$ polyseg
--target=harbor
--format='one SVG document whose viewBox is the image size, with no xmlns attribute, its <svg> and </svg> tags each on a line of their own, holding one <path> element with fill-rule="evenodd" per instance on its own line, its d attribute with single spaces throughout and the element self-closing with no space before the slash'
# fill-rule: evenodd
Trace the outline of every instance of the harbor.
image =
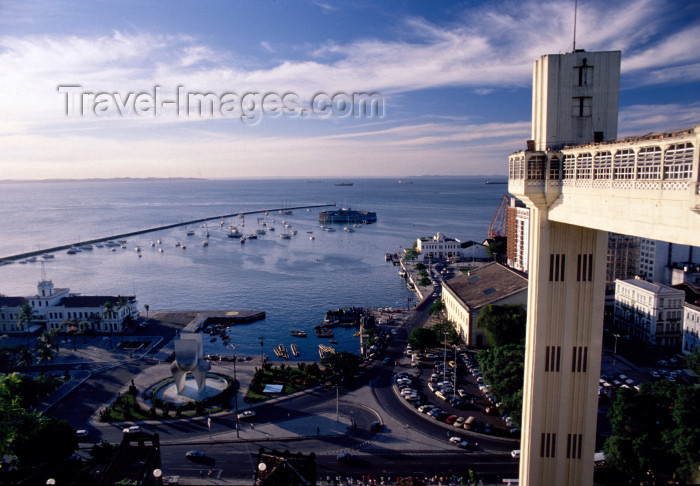
<svg viewBox="0 0 700 486">
<path fill-rule="evenodd" d="M 32 258 L 64 250 L 70 251 L 77 247 L 96 244 L 103 243 L 113 240 L 121 240 L 125 242 L 125 238 L 196 224 L 200 224 L 218 220 L 224 220 L 230 218 L 258 214 L 267 214 L 271 212 L 277 212 L 282 215 L 292 214 L 292 210 L 308 210 L 317 208 L 334 207 L 335 203 L 330 204 L 320 204 L 290 207 L 282 207 L 232 213 L 219 215 L 206 218 L 201 218 L 169 224 L 152 227 L 105 237 L 96 238 L 22 253 L 3 257 L 0 257 L 0 264 L 7 263 L 19 260 Z"/>
</svg>

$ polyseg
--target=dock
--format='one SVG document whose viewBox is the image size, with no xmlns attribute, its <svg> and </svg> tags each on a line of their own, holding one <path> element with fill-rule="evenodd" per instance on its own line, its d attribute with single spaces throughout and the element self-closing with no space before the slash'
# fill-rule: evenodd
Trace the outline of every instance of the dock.
<svg viewBox="0 0 700 486">
<path fill-rule="evenodd" d="M 123 239 L 134 236 L 185 226 L 235 217 L 259 214 L 263 214 L 266 212 L 291 211 L 295 210 L 333 207 L 337 204 L 333 203 L 331 204 L 323 204 L 292 207 L 284 207 L 263 209 L 259 210 L 226 214 L 163 225 L 135 231 L 77 242 L 8 256 L 0 257 L 0 263 L 5 262 L 10 262 L 22 259 L 63 250 L 67 250 L 74 246 L 100 243 L 105 242 L 110 240 Z"/>
</svg>

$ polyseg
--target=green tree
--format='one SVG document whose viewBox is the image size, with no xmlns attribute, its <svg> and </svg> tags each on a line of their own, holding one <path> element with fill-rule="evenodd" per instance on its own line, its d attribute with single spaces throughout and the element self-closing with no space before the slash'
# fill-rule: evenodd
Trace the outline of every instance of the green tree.
<svg viewBox="0 0 700 486">
<path fill-rule="evenodd" d="M 438 339 L 436 332 L 432 329 L 428 328 L 417 327 L 412 329 L 409 335 L 408 342 L 413 349 L 418 349 L 423 350 L 437 345 Z"/>
<path fill-rule="evenodd" d="M 445 310 L 445 306 L 441 298 L 436 298 L 431 305 L 428 310 L 428 315 L 433 315 L 441 312 Z"/>
<path fill-rule="evenodd" d="M 32 466 L 43 463 L 67 459 L 78 447 L 75 431 L 65 420 L 59 420 L 45 417 L 35 412 L 28 412 L 23 414 L 17 425 L 17 429 L 12 441 L 11 450 L 13 454 L 17 456 L 18 462 L 21 466 Z"/>
<path fill-rule="evenodd" d="M 148 315 L 150 307 L 149 304 L 144 304 L 144 309 L 146 310 L 147 314 L 147 318 L 148 320 Z"/>
<path fill-rule="evenodd" d="M 482 351 L 476 356 L 483 377 L 490 384 L 490 390 L 502 401 L 504 410 L 510 412 L 515 422 L 520 423 L 521 415 L 525 349 L 523 345 L 510 344 L 505 346 L 496 347 Z"/>
<path fill-rule="evenodd" d="M 29 347 L 30 328 L 33 322 L 36 318 L 37 314 L 33 307 L 27 303 L 20 305 L 18 314 L 16 315 L 18 327 L 20 330 L 24 330 L 26 332 L 27 342 L 27 347 Z"/>
<path fill-rule="evenodd" d="M 448 319 L 444 319 L 439 322 L 433 325 L 432 328 L 435 332 L 438 338 L 439 343 L 444 339 L 445 333 L 447 333 L 447 339 L 450 344 L 458 344 L 461 339 L 459 334 L 456 329 L 454 322 Z"/>
<path fill-rule="evenodd" d="M 479 327 L 483 328 L 491 346 L 502 346 L 508 344 L 517 344 L 524 343 L 526 326 L 526 311 L 521 305 L 497 305 L 489 304 L 481 311 L 478 322 Z"/>
<path fill-rule="evenodd" d="M 507 243 L 505 238 L 496 238 L 498 239 L 491 240 L 486 247 L 487 254 L 497 260 L 504 255 L 505 256 Z"/>
<path fill-rule="evenodd" d="M 661 473 L 668 475 L 675 474 L 682 480 L 688 479 L 697 469 L 700 458 L 698 454 L 700 447 L 700 391 L 690 386 L 673 384 L 665 381 L 660 381 L 650 385 L 642 385 L 639 391 L 628 388 L 619 389 L 608 414 L 612 429 L 612 434 L 605 444 L 606 460 L 616 469 L 622 473 L 639 477 L 650 470 L 657 476 Z"/>
<path fill-rule="evenodd" d="M 329 353 L 321 361 L 322 365 L 333 374 L 339 374 L 347 378 L 351 378 L 355 376 L 359 370 L 360 364 L 363 362 L 361 357 L 352 353 L 343 351 L 336 353 Z"/>
<path fill-rule="evenodd" d="M 421 270 L 425 270 L 425 268 L 426 268 L 424 264 L 420 262 L 419 262 L 414 265 L 414 269 L 419 271 Z"/>
<path fill-rule="evenodd" d="M 428 286 L 432 284 L 432 282 L 429 277 L 423 276 L 418 282 L 418 286 L 424 287 Z"/>
</svg>

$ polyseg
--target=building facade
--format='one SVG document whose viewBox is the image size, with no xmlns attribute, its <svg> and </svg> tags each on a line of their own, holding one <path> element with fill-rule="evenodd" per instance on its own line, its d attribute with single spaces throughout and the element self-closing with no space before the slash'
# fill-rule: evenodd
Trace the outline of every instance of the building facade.
<svg viewBox="0 0 700 486">
<path fill-rule="evenodd" d="M 507 249 L 507 262 L 508 266 L 524 273 L 528 272 L 529 233 L 530 211 L 523 203 L 515 198 L 510 198 L 507 210 L 507 226 L 508 230 Z"/>
<path fill-rule="evenodd" d="M 658 282 L 669 285 L 679 283 L 684 280 L 674 281 L 673 269 L 687 267 L 692 269 L 698 266 L 694 261 L 700 261 L 700 248 L 687 245 L 681 245 L 668 242 L 644 238 L 640 238 L 640 244 L 639 267 L 638 273 L 641 277 L 651 281 Z"/>
<path fill-rule="evenodd" d="M 527 301 L 527 278 L 507 267 L 497 263 L 491 263 L 468 273 L 447 281 L 443 284 L 442 299 L 448 319 L 454 322 L 456 328 L 463 342 L 470 346 L 480 348 L 488 345 L 484 330 L 479 327 L 479 316 L 481 311 L 486 305 L 493 304 L 502 305 L 511 304 L 525 306 Z"/>
<path fill-rule="evenodd" d="M 640 238 L 633 236 L 614 233 L 608 233 L 608 242 L 606 272 L 606 304 L 614 305 L 615 283 L 616 280 L 624 280 L 631 279 L 638 275 Z"/>
<path fill-rule="evenodd" d="M 454 238 L 447 238 L 444 234 L 439 232 L 433 237 L 418 238 L 417 243 L 416 250 L 422 255 L 424 259 L 433 258 L 442 258 L 463 257 L 463 253 L 460 241 Z"/>
<path fill-rule="evenodd" d="M 654 283 L 639 279 L 616 280 L 615 297 L 615 308 L 614 325 L 616 330 L 651 345 L 672 348 L 676 347 L 680 349 L 682 340 L 684 292 L 662 284 Z"/>
<path fill-rule="evenodd" d="M 696 351 L 700 351 L 700 302 L 695 303 L 697 304 L 685 303 L 683 311 L 683 327 L 682 350 L 683 354 L 690 354 Z"/>
<path fill-rule="evenodd" d="M 44 330 L 61 329 L 66 320 L 71 320 L 75 326 L 82 322 L 86 329 L 98 332 L 121 332 L 124 320 L 130 315 L 134 320 L 138 318 L 137 302 L 134 296 L 126 296 L 126 306 L 118 309 L 119 296 L 84 296 L 72 293 L 68 288 L 54 288 L 52 281 L 43 280 L 38 283 L 38 291 L 36 295 L 25 297 L 0 297 L 0 332 L 9 334 L 22 333 L 28 331 L 18 324 L 18 317 L 21 305 L 28 304 L 33 308 L 35 313 L 30 332 Z M 112 303 L 113 309 L 109 314 L 105 312 L 104 305 L 108 302 Z"/>
</svg>

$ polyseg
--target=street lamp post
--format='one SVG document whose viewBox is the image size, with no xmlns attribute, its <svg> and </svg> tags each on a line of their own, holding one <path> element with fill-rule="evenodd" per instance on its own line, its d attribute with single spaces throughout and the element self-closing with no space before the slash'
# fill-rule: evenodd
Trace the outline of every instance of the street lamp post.
<svg viewBox="0 0 700 486">
<path fill-rule="evenodd" d="M 613 366 L 615 365 L 616 361 L 617 343 L 620 336 L 619 334 L 613 334 L 615 341 L 613 355 L 614 353 L 613 362 Z"/>
<path fill-rule="evenodd" d="M 340 386 L 336 385 L 334 387 L 336 390 L 336 422 L 339 422 L 339 387 Z"/>
<path fill-rule="evenodd" d="M 443 379 L 445 376 L 445 374 L 447 370 L 446 367 L 446 345 L 448 333 L 449 332 L 445 331 L 443 332 L 444 336 L 444 338 L 443 345 L 444 343 L 443 360 Z"/>
<path fill-rule="evenodd" d="M 234 397 L 234 402 L 236 421 L 236 433 L 238 439 L 240 437 L 239 432 L 238 405 L 237 398 L 239 389 L 239 385 L 237 380 L 236 367 L 236 350 L 238 346 L 230 344 L 225 346 L 234 352 L 233 353 L 234 378 L 236 385 L 236 391 Z"/>
<path fill-rule="evenodd" d="M 264 363 L 263 344 L 264 336 L 260 336 L 259 338 L 260 342 L 261 354 L 261 366 L 262 366 L 266 363 Z"/>
<path fill-rule="evenodd" d="M 457 397 L 456 396 L 457 378 L 457 345 L 453 345 L 454 350 L 455 354 L 454 357 L 454 361 L 455 365 L 453 371 L 454 375 L 453 376 L 453 398 Z"/>
</svg>

